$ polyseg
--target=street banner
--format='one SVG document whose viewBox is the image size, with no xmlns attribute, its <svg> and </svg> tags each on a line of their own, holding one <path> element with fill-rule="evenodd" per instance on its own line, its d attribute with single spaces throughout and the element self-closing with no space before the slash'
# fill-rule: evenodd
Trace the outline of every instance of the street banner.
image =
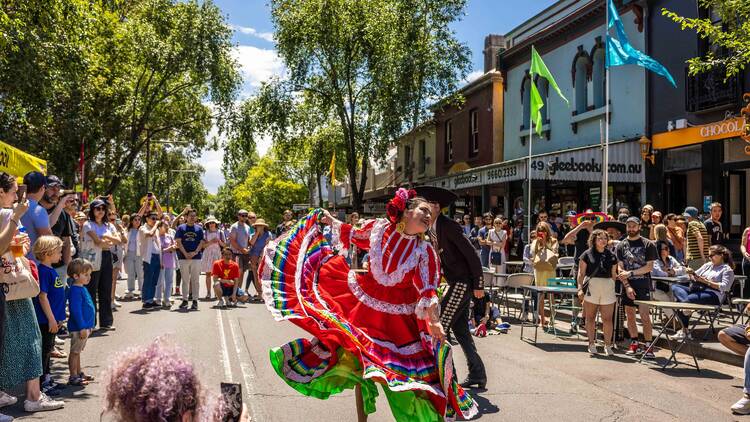
<svg viewBox="0 0 750 422">
<path fill-rule="evenodd" d="M 0 171 L 13 175 L 20 179 L 27 173 L 33 171 L 39 171 L 46 175 L 47 171 L 47 162 L 39 158 L 27 153 L 4 142 L 0 141 Z"/>
</svg>

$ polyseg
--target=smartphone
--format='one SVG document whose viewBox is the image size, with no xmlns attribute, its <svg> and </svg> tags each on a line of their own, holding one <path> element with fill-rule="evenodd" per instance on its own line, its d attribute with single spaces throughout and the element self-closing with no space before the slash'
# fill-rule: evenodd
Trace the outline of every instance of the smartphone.
<svg viewBox="0 0 750 422">
<path fill-rule="evenodd" d="M 225 411 L 221 421 L 226 422 L 239 422 L 242 411 L 242 396 L 241 385 L 238 383 L 228 383 L 222 382 L 220 385 L 222 397 L 225 403 Z"/>
<path fill-rule="evenodd" d="M 147 198 L 148 197 L 150 198 L 154 196 L 152 192 L 148 192 L 147 194 Z"/>
<path fill-rule="evenodd" d="M 19 185 L 18 184 L 17 193 L 17 201 L 19 202 L 24 199 L 26 194 L 27 186 L 23 184 Z"/>
</svg>

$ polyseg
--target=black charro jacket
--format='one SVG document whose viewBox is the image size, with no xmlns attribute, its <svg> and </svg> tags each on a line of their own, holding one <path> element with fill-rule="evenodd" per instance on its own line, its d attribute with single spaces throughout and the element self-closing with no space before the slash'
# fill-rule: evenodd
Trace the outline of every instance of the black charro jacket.
<svg viewBox="0 0 750 422">
<path fill-rule="evenodd" d="M 462 228 L 458 223 L 442 214 L 436 219 L 435 230 L 438 244 L 436 247 L 440 257 L 443 274 L 450 284 L 458 281 L 467 282 L 474 290 L 483 288 L 483 273 L 480 259 L 470 241 L 464 234 Z"/>
</svg>

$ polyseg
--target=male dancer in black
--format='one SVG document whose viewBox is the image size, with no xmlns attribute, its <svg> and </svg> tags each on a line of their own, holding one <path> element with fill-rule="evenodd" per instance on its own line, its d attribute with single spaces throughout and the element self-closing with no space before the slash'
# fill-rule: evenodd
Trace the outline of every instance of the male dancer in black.
<svg viewBox="0 0 750 422">
<path fill-rule="evenodd" d="M 479 257 L 458 223 L 442 214 L 441 209 L 447 207 L 458 197 L 450 191 L 440 188 L 428 186 L 414 188 L 418 195 L 430 202 L 433 219 L 430 235 L 435 237 L 433 243 L 440 256 L 442 272 L 449 286 L 441 301 L 441 322 L 446 329 L 452 330 L 467 359 L 469 374 L 461 384 L 465 388 L 477 387 L 485 388 L 487 380 L 484 364 L 478 353 L 468 325 L 471 296 L 478 298 L 484 297 L 483 282 L 483 273 Z"/>
</svg>

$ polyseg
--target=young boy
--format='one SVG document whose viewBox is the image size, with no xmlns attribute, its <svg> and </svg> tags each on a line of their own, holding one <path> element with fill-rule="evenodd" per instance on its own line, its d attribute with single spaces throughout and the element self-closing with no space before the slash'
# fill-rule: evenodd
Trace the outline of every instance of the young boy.
<svg viewBox="0 0 750 422">
<path fill-rule="evenodd" d="M 45 235 L 38 238 L 33 245 L 32 251 L 38 263 L 38 269 L 40 293 L 33 300 L 42 341 L 42 361 L 43 373 L 40 379 L 43 392 L 50 396 L 60 395 L 59 389 L 61 386 L 53 381 L 50 376 L 50 366 L 51 354 L 54 348 L 56 334 L 59 328 L 59 324 L 66 319 L 66 304 L 65 283 L 52 266 L 61 259 L 63 242 L 59 237 Z"/>
<path fill-rule="evenodd" d="M 80 356 L 95 325 L 95 308 L 91 297 L 86 287 L 90 280 L 93 267 L 91 263 L 85 259 L 77 258 L 70 262 L 67 269 L 68 277 L 72 279 L 72 284 L 69 294 L 69 318 L 68 327 L 71 339 L 70 353 L 68 360 L 70 376 L 67 384 L 76 386 L 87 385 L 94 378 L 85 374 L 81 369 Z"/>
<path fill-rule="evenodd" d="M 212 268 L 212 275 L 218 280 L 214 285 L 214 289 L 218 302 L 218 306 L 222 308 L 226 306 L 224 297 L 227 297 L 226 302 L 231 306 L 236 306 L 237 301 L 246 302 L 249 300 L 249 296 L 239 287 L 240 283 L 240 275 L 239 266 L 233 259 L 233 252 L 229 247 L 225 247 L 222 251 L 222 259 L 214 262 Z"/>
</svg>

